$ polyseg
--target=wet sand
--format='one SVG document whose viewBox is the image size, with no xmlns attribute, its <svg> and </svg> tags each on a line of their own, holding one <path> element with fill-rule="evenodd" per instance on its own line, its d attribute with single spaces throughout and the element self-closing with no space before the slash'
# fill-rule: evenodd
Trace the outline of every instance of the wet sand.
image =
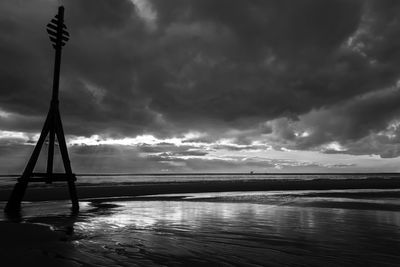
<svg viewBox="0 0 400 267">
<path fill-rule="evenodd" d="M 59 231 L 53 231 L 49 226 L 36 224 L 24 223 L 0 222 L 0 260 L 1 266 L 7 267 L 16 266 L 46 266 L 50 267 L 59 266 L 82 266 L 70 259 L 64 259 L 75 250 L 74 246 L 71 243 L 62 241 L 67 239 L 66 234 Z"/>
<path fill-rule="evenodd" d="M 266 180 L 212 181 L 125 184 L 117 186 L 78 186 L 81 208 L 80 214 L 71 213 L 67 189 L 61 186 L 37 187 L 28 188 L 25 200 L 34 202 L 24 202 L 22 212 L 11 217 L 0 213 L 0 255 L 2 266 L 26 266 L 33 261 L 41 266 L 209 266 L 213 265 L 228 266 L 399 266 L 400 232 L 400 188 L 400 179 L 367 178 L 362 179 Z M 4 208 L 10 189 L 2 189 L 0 193 L 0 209 Z"/>
<path fill-rule="evenodd" d="M 247 192 L 203 193 L 140 197 L 125 200 L 117 199 L 99 199 L 81 202 L 81 212 L 77 214 L 69 213 L 69 201 L 57 201 L 25 203 L 23 211 L 20 217 L 0 219 L 11 221 L 21 221 L 26 224 L 14 223 L 14 234 L 23 234 L 19 237 L 22 243 L 25 237 L 37 243 L 34 248 L 21 250 L 28 255 L 44 255 L 44 262 L 58 260 L 65 266 L 265 266 L 398 266 L 400 262 L 398 251 L 400 247 L 400 213 L 389 208 L 385 210 L 385 205 L 400 205 L 400 199 L 396 197 L 400 190 L 338 190 L 329 192 L 313 191 Z M 28 233 L 17 229 L 26 227 L 27 223 L 51 225 L 55 231 L 55 236 L 47 229 L 27 229 Z M 40 236 L 44 230 L 44 241 L 31 235 L 30 231 Z M 0 229 L 10 230 L 1 223 Z M 369 209 L 359 209 L 360 204 Z M 375 207 L 378 202 L 381 206 Z"/>
</svg>

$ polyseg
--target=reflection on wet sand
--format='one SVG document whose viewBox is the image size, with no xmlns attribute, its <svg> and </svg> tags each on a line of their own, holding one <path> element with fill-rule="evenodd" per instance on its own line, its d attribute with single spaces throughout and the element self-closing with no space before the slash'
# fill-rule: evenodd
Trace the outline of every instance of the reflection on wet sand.
<svg viewBox="0 0 400 267">
<path fill-rule="evenodd" d="M 107 253 L 124 254 L 125 261 L 150 260 L 155 264 L 162 262 L 171 265 L 194 263 L 245 264 L 271 265 L 298 264 L 321 266 L 354 265 L 370 264 L 377 265 L 386 263 L 395 265 L 400 262 L 400 257 L 396 255 L 399 247 L 398 241 L 400 237 L 399 222 L 399 214 L 391 212 L 289 207 L 243 203 L 184 202 L 180 201 L 162 201 L 134 202 L 112 202 L 119 206 L 113 208 L 113 214 L 96 215 L 76 224 L 77 231 L 86 232 L 92 245 L 88 248 L 93 254 L 98 252 L 96 245 L 106 248 Z"/>
<path fill-rule="evenodd" d="M 176 266 L 220 264 L 225 265 L 282 266 L 355 266 L 398 266 L 400 259 L 398 254 L 400 235 L 400 213 L 391 211 L 368 210 L 289 206 L 249 203 L 232 203 L 207 201 L 160 200 L 142 201 L 82 202 L 82 212 L 76 217 L 63 217 L 59 215 L 60 206 L 47 210 L 39 209 L 33 204 L 26 209 L 25 220 L 51 224 L 61 230 L 67 223 L 72 223 L 75 237 L 71 239 L 77 251 L 71 257 L 80 262 L 85 262 L 99 266 L 115 265 L 120 266 L 147 266 L 163 264 Z M 35 211 L 35 216 L 29 213 Z"/>
</svg>

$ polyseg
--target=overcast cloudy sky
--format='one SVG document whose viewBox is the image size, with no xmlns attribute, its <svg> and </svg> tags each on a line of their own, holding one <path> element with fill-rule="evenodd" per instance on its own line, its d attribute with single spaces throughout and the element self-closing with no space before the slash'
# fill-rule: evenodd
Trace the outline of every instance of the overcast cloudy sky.
<svg viewBox="0 0 400 267">
<path fill-rule="evenodd" d="M 316 0 L 98 0 L 52 1 L 48 0 L 1 0 L 0 9 L 0 173 L 18 173 L 22 171 L 37 139 L 49 106 L 51 93 L 54 53 L 44 27 L 56 13 L 60 3 L 65 6 L 65 21 L 71 35 L 71 41 L 64 47 L 60 88 L 61 112 L 74 171 L 78 173 L 121 172 L 273 172 L 307 172 L 400 171 L 400 1 Z"/>
</svg>

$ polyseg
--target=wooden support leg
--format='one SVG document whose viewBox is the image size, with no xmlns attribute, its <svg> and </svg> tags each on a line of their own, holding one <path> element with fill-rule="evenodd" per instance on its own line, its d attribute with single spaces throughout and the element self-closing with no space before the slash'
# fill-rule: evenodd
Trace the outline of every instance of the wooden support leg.
<svg viewBox="0 0 400 267">
<path fill-rule="evenodd" d="M 47 170 L 48 178 L 46 182 L 48 184 L 50 184 L 52 181 L 53 165 L 54 149 L 55 137 L 55 133 L 54 129 L 50 128 L 49 139 L 48 153 Z"/>
<path fill-rule="evenodd" d="M 40 136 L 38 142 L 35 147 L 30 159 L 22 175 L 18 180 L 18 181 L 14 187 L 12 192 L 10 196 L 4 211 L 8 213 L 18 212 L 20 210 L 21 202 L 25 194 L 26 189 L 28 184 L 28 180 L 31 176 L 38 158 L 42 147 L 46 137 L 49 131 L 49 122 L 52 116 L 48 115 L 44 125 Z"/>
<path fill-rule="evenodd" d="M 50 128 L 50 122 L 52 118 L 51 114 L 49 113 L 46 120 L 44 125 L 40 136 L 38 142 L 35 147 L 30 159 L 27 165 L 21 178 L 19 179 L 28 179 L 31 175 L 33 171 L 40 153 L 42 147 L 45 141 L 46 137 L 49 132 Z"/>
<path fill-rule="evenodd" d="M 79 201 L 77 195 L 77 193 L 74 180 L 69 180 L 68 183 L 70 197 L 72 204 L 72 210 L 75 212 L 79 211 Z M 71 177 L 71 179 L 74 178 L 76 177 Z"/>
<path fill-rule="evenodd" d="M 4 210 L 7 213 L 16 213 L 20 211 L 21 207 L 21 203 L 27 187 L 27 182 L 25 181 L 20 181 L 15 184 L 15 185 Z"/>
<path fill-rule="evenodd" d="M 69 178 L 68 182 L 69 192 L 72 204 L 72 209 L 76 211 L 80 210 L 79 209 L 79 203 L 76 190 L 75 183 L 76 178 L 72 171 L 68 153 L 64 134 L 60 115 L 58 110 L 56 114 L 55 122 L 56 126 L 55 128 L 59 144 L 65 170 Z"/>
</svg>

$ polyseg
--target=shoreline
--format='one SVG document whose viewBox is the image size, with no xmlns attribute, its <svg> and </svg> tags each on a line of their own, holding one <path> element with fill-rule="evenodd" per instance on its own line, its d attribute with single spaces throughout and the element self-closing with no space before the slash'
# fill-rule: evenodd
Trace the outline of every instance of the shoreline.
<svg viewBox="0 0 400 267">
<path fill-rule="evenodd" d="M 128 197 L 165 194 L 196 193 L 219 192 L 252 191 L 284 191 L 307 190 L 324 190 L 367 189 L 400 189 L 400 178 L 376 178 L 354 179 L 331 179 L 319 178 L 310 180 L 283 180 L 279 179 L 273 180 L 260 180 L 258 179 L 225 181 L 227 180 L 172 182 L 146 182 L 130 183 L 110 185 L 81 185 L 77 184 L 78 197 L 81 199 L 92 198 L 123 197 Z M 69 197 L 67 186 L 63 186 L 59 183 L 57 186 L 37 187 L 28 187 L 23 201 L 67 200 Z M 12 188 L 0 189 L 0 201 L 7 201 L 11 192 Z"/>
</svg>

